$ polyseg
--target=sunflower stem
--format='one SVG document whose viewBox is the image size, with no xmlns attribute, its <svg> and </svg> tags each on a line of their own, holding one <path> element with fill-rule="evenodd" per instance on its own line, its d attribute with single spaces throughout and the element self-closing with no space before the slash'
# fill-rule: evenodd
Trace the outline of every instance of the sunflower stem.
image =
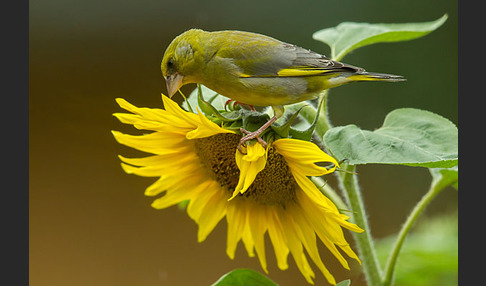
<svg viewBox="0 0 486 286">
<path fill-rule="evenodd" d="M 327 105 L 328 94 L 329 94 L 328 90 L 325 90 L 319 99 L 319 102 L 318 107 L 321 103 L 322 104 L 322 108 L 320 110 L 319 118 L 316 129 L 316 134 L 317 134 L 319 138 L 323 138 L 324 134 L 332 127 L 328 114 Z"/>
<path fill-rule="evenodd" d="M 412 211 L 406 220 L 402 227 L 392 248 L 391 252 L 389 256 L 385 270 L 385 274 L 383 278 L 382 286 L 388 286 L 392 285 L 395 266 L 403 244 L 407 235 L 417 219 L 426 207 L 445 187 L 445 186 L 437 184 L 433 181 L 428 191 L 417 204 Z"/>
<path fill-rule="evenodd" d="M 347 202 L 353 212 L 354 223 L 366 231 L 360 234 L 354 232 L 353 234 L 360 255 L 359 256 L 362 261 L 362 265 L 368 285 L 379 286 L 382 282 L 382 271 L 377 257 L 366 214 L 360 188 L 358 183 L 357 176 L 347 172 L 338 173 L 338 177 L 342 188 L 346 197 Z M 348 172 L 355 172 L 355 166 L 348 166 L 345 167 Z"/>
</svg>

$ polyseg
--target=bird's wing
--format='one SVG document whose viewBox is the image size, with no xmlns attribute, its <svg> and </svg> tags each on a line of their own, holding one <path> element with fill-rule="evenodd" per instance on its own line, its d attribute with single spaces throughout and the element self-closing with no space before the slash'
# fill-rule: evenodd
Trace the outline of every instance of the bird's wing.
<svg viewBox="0 0 486 286">
<path fill-rule="evenodd" d="M 277 72 L 278 76 L 309 76 L 332 72 L 353 71 L 355 72 L 360 71 L 364 71 L 364 69 L 336 61 L 334 61 L 325 56 L 312 51 L 294 45 L 283 43 L 283 53 L 295 55 L 295 59 L 292 61 L 291 65 L 287 67 L 283 67 Z"/>
<path fill-rule="evenodd" d="M 237 67 L 240 77 L 279 77 L 308 76 L 321 74 L 331 72 L 354 71 L 363 71 L 363 69 L 332 60 L 325 56 L 312 51 L 265 36 L 258 34 L 243 32 L 224 35 L 226 44 L 221 46 L 215 55 L 221 59 L 225 59 Z"/>
</svg>

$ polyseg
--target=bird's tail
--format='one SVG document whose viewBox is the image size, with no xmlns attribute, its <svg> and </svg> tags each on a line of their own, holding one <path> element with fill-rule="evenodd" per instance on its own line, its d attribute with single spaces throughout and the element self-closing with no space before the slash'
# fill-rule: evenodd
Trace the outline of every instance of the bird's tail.
<svg viewBox="0 0 486 286">
<path fill-rule="evenodd" d="M 393 82 L 406 81 L 406 79 L 401 76 L 397 75 L 388 74 L 380 73 L 368 72 L 364 71 L 360 71 L 355 73 L 348 76 L 348 80 L 349 79 L 353 81 L 382 81 Z"/>
</svg>

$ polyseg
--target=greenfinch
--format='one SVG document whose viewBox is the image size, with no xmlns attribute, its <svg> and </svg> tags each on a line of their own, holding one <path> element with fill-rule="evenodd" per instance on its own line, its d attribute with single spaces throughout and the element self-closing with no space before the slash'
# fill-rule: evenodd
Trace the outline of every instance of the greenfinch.
<svg viewBox="0 0 486 286">
<path fill-rule="evenodd" d="M 210 32 L 199 29 L 191 29 L 176 37 L 167 48 L 161 62 L 161 70 L 167 86 L 168 94 L 171 98 L 181 86 L 191 83 L 200 83 L 220 94 L 245 105 L 256 106 L 272 106 L 275 115 L 256 132 L 241 131 L 247 135 L 242 137 L 238 149 L 248 140 L 256 138 L 263 142 L 258 136 L 278 118 L 283 114 L 285 105 L 317 98 L 324 90 L 352 82 L 365 81 L 384 81 L 393 82 L 405 80 L 400 76 L 387 74 L 367 72 L 362 68 L 333 60 L 321 54 L 260 34 L 249 32 L 231 30 Z"/>
</svg>

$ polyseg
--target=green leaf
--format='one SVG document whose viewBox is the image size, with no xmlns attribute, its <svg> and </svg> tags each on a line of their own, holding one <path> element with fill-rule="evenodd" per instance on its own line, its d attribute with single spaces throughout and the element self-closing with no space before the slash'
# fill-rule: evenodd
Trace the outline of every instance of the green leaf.
<svg viewBox="0 0 486 286">
<path fill-rule="evenodd" d="M 196 90 L 197 88 L 197 105 L 200 109 L 206 116 L 210 116 L 216 113 L 218 113 L 212 105 L 204 99 L 201 86 L 202 85 L 198 84 Z M 218 95 L 214 95 L 213 97 L 217 96 Z"/>
<path fill-rule="evenodd" d="M 210 286 L 245 286 L 249 285 L 270 286 L 277 286 L 277 284 L 270 279 L 256 271 L 249 269 L 235 269 L 224 275 L 217 281 Z"/>
<path fill-rule="evenodd" d="M 197 95 L 197 102 L 198 106 L 201 110 L 206 116 L 213 116 L 218 119 L 222 121 L 232 122 L 241 118 L 239 112 L 224 112 L 224 114 L 211 104 L 211 103 L 216 101 L 214 100 L 220 96 L 217 94 L 213 95 L 207 102 L 204 98 L 201 86 L 199 83 L 197 89 L 198 90 Z"/>
<path fill-rule="evenodd" d="M 226 102 L 226 101 L 230 99 L 226 97 L 218 94 L 214 91 L 201 84 L 200 83 L 201 94 L 203 95 L 203 99 L 209 102 L 212 106 L 218 110 L 224 110 L 224 106 Z M 187 103 L 185 100 L 182 104 L 182 105 L 186 110 L 190 110 L 188 108 L 188 104 L 193 107 L 194 111 L 196 106 L 199 107 L 198 100 L 198 92 L 199 88 L 195 88 L 187 98 Z"/>
<path fill-rule="evenodd" d="M 232 122 L 241 119 L 241 115 L 237 111 L 233 111 L 229 112 L 225 111 L 225 104 L 228 98 L 220 95 L 208 88 L 201 84 L 198 84 L 196 89 L 192 91 L 192 92 L 182 104 L 182 107 L 194 113 L 199 110 L 211 120 L 218 123 L 225 122 Z"/>
<path fill-rule="evenodd" d="M 347 159 L 350 165 L 367 164 L 396 164 L 434 168 L 448 168 L 458 165 L 458 131 L 456 126 L 448 120 L 432 112 L 410 108 L 402 108 L 390 112 L 386 117 L 382 127 L 373 131 L 363 130 L 355 125 L 331 128 L 324 136 L 324 143 L 338 160 Z"/>
<path fill-rule="evenodd" d="M 301 105 L 303 106 L 299 109 L 293 114 L 290 117 L 285 123 L 278 125 L 276 125 L 272 124 L 271 127 L 278 135 L 285 138 L 289 137 L 289 132 L 292 131 L 291 126 L 292 124 L 298 116 L 300 112 L 305 106 L 306 105 Z M 299 138 L 299 139 L 303 140 L 307 140 L 305 139 Z M 304 130 L 300 132 L 304 133 Z M 312 134 L 313 133 L 309 134 L 312 135 Z"/>
<path fill-rule="evenodd" d="M 351 282 L 348 278 L 347 280 L 344 280 L 338 283 L 336 286 L 349 286 Z"/>
<path fill-rule="evenodd" d="M 310 141 L 315 130 L 318 125 L 318 124 L 322 118 L 322 113 L 324 117 L 325 115 L 325 108 L 322 107 L 325 105 L 325 100 L 322 96 L 319 101 L 318 108 L 317 112 L 313 122 L 312 123 L 309 127 L 303 130 L 301 130 L 293 128 L 290 130 L 292 135 L 292 138 L 300 139 L 301 140 Z"/>
<path fill-rule="evenodd" d="M 437 168 L 429 169 L 433 179 L 433 186 L 436 188 L 442 189 L 449 186 L 452 186 L 456 189 L 458 189 L 458 166 L 454 166 L 456 167 L 448 168 Z"/>
<path fill-rule="evenodd" d="M 399 23 L 395 24 L 379 23 L 374 24 L 366 23 L 344 22 L 335 27 L 319 30 L 312 35 L 314 39 L 328 44 L 331 48 L 331 58 L 340 61 L 345 55 L 354 50 L 361 47 L 377 43 L 405 41 L 415 39 L 424 36 L 440 27 L 449 17 L 445 13 L 442 17 L 434 21 L 417 23 Z"/>
</svg>

